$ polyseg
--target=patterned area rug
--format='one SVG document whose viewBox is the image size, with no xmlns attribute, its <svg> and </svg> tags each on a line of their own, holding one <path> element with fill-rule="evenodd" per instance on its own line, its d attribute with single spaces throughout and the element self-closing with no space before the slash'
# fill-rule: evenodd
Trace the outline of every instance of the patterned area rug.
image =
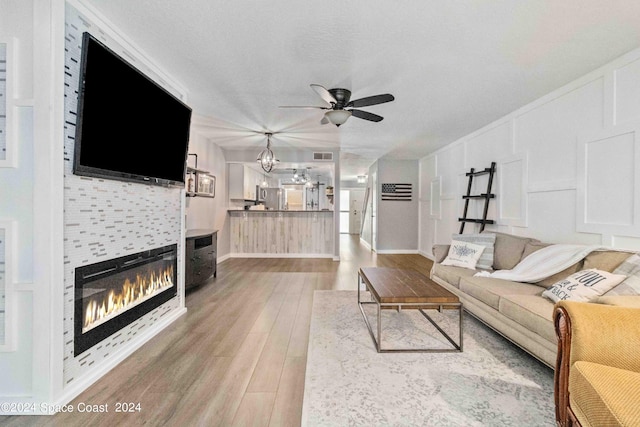
<svg viewBox="0 0 640 427">
<path fill-rule="evenodd" d="M 306 372 L 302 424 L 308 426 L 554 426 L 553 371 L 507 341 L 465 312 L 463 353 L 377 353 L 358 307 L 356 291 L 315 291 L 311 324 Z M 383 314 L 383 347 L 395 345 L 443 345 L 447 343 L 416 310 L 408 310 L 400 312 L 385 310 Z M 432 310 L 428 313 L 457 341 L 457 311 L 451 310 L 439 313 Z M 375 306 L 371 304 L 366 311 L 375 332 Z"/>
</svg>

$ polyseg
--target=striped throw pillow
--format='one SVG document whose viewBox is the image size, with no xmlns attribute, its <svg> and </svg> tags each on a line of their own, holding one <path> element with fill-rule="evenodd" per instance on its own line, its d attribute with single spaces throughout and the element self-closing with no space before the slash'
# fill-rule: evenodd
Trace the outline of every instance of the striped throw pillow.
<svg viewBox="0 0 640 427">
<path fill-rule="evenodd" d="M 493 270 L 494 250 L 496 235 L 492 233 L 484 233 L 480 234 L 452 234 L 452 240 L 461 241 L 484 246 L 486 247 L 476 265 L 476 269 L 489 270 Z"/>
<path fill-rule="evenodd" d="M 603 295 L 606 296 L 640 295 L 640 254 L 634 254 L 628 258 L 613 271 L 614 274 L 622 274 L 628 277 L 618 285 Z"/>
</svg>

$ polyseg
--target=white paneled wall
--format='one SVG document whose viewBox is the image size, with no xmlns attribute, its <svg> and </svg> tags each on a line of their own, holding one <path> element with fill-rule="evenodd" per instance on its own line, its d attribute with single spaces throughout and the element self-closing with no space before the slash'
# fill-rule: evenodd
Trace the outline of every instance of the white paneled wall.
<svg viewBox="0 0 640 427">
<path fill-rule="evenodd" d="M 497 196 L 491 203 L 488 217 L 497 223 L 486 228 L 537 238 L 547 242 L 593 244 L 629 249 L 640 250 L 640 48 L 469 135 L 458 140 L 420 160 L 420 251 L 429 257 L 434 243 L 449 243 L 452 233 L 458 233 L 463 206 L 462 195 L 466 192 L 467 178 L 464 174 L 472 167 L 479 169 L 488 167 L 493 160 L 497 163 L 497 175 L 492 189 Z M 482 202 L 477 202 L 468 216 L 481 215 Z M 487 181 L 478 180 L 473 193 L 483 192 Z M 468 233 L 478 229 L 477 225 L 468 224 L 464 230 Z"/>
</svg>

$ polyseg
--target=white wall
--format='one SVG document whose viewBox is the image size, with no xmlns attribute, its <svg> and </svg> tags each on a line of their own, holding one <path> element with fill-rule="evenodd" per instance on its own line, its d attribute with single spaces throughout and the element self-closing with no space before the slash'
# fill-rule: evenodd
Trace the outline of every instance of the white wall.
<svg viewBox="0 0 640 427">
<path fill-rule="evenodd" d="M 198 169 L 206 170 L 216 177 L 216 191 L 215 198 L 197 197 L 190 197 L 186 199 L 186 207 L 185 212 L 187 229 L 205 229 L 218 230 L 217 254 L 218 262 L 229 253 L 229 246 L 227 204 L 227 183 L 226 162 L 224 153 L 218 146 L 196 132 L 191 132 L 189 144 L 189 153 L 198 154 Z M 195 167 L 195 161 L 193 156 L 189 156 L 188 166 Z"/>
<path fill-rule="evenodd" d="M 11 328 L 0 346 L 0 401 L 12 401 L 17 396 L 32 397 L 34 393 L 33 376 L 33 335 L 34 243 L 33 239 L 34 229 L 34 99 L 33 59 L 34 55 L 34 6 L 32 1 L 3 1 L 0 16 L 0 41 L 13 43 L 14 57 L 7 59 L 7 67 L 13 69 L 13 75 L 9 74 L 7 82 L 13 89 L 13 98 L 7 100 L 8 115 L 13 113 L 15 126 L 11 140 L 16 158 L 14 165 L 0 168 L 0 221 L 12 222 L 14 243 L 11 247 L 6 247 L 7 265 L 7 273 L 5 277 L 7 314 L 6 325 Z"/>
<path fill-rule="evenodd" d="M 361 237 L 362 241 L 380 253 L 418 253 L 419 207 L 419 162 L 415 160 L 401 160 L 379 159 L 369 167 L 366 188 L 369 188 L 369 193 L 366 212 L 362 219 L 364 223 Z M 395 201 L 381 200 L 381 186 L 386 183 L 405 183 L 412 184 L 413 195 L 410 201 Z M 374 175 L 376 180 L 374 184 Z"/>
<path fill-rule="evenodd" d="M 418 252 L 418 224 L 419 214 L 418 189 L 419 163 L 415 160 L 392 160 L 380 159 L 378 163 L 377 188 L 378 205 L 377 212 L 377 253 L 405 253 Z M 403 183 L 412 184 L 413 194 L 410 201 L 396 201 L 382 200 L 381 189 L 384 183 Z"/>
<path fill-rule="evenodd" d="M 640 250 L 640 119 L 640 48 L 469 135 L 462 138 L 420 160 L 420 251 L 430 256 L 433 243 L 447 243 L 459 229 L 458 217 L 462 215 L 463 205 L 462 194 L 466 193 L 467 177 L 463 174 L 473 167 L 477 169 L 488 167 L 492 161 L 497 162 L 497 176 L 492 191 L 498 195 L 491 203 L 488 217 L 497 221 L 496 225 L 487 228 L 559 243 L 600 244 L 613 247 Z M 481 181 L 473 193 L 485 192 L 486 181 Z M 466 233 L 473 232 L 477 225 L 467 224 Z M 477 210 L 471 214 L 481 215 Z"/>
</svg>

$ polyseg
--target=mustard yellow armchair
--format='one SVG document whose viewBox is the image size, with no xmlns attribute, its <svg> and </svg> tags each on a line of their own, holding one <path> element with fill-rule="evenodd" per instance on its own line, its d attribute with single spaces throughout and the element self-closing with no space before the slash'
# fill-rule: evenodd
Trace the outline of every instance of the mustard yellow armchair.
<svg viewBox="0 0 640 427">
<path fill-rule="evenodd" d="M 555 375 L 555 393 L 556 418 L 558 425 L 563 427 L 582 426 L 586 427 L 617 426 L 640 426 L 640 308 L 636 308 L 599 304 L 563 301 L 555 305 L 554 321 L 558 343 L 558 352 Z M 640 299 L 632 296 L 634 307 Z"/>
</svg>

